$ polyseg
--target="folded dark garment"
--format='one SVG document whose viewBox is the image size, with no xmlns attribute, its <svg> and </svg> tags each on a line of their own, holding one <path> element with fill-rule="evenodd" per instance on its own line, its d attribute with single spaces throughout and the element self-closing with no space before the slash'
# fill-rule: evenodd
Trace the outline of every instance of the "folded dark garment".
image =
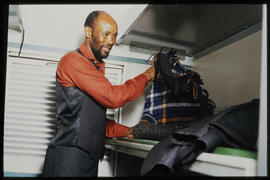
<svg viewBox="0 0 270 180">
<path fill-rule="evenodd" d="M 175 166 L 184 165 L 193 162 L 196 158 L 199 155 L 203 152 L 211 152 L 216 147 L 221 145 L 251 150 L 255 150 L 256 143 L 258 136 L 259 99 L 256 99 L 251 102 L 230 107 L 218 114 L 209 116 L 198 121 L 194 121 L 187 127 L 177 130 L 171 135 L 161 141 L 153 147 L 144 161 L 141 168 L 141 175 L 144 175 L 153 169 L 156 165 L 166 167 L 170 173 L 173 170 Z"/>
<path fill-rule="evenodd" d="M 224 144 L 224 137 L 222 133 L 218 130 L 211 128 L 209 128 L 206 134 L 193 143 L 195 146 L 193 150 L 191 151 L 189 155 L 183 158 L 179 158 L 174 160 L 174 164 L 177 166 L 178 165 L 185 165 L 191 163 L 196 160 L 197 157 L 203 152 L 210 152 L 213 150 L 218 146 Z M 178 152 L 180 154 L 182 153 L 180 149 Z"/>
<path fill-rule="evenodd" d="M 215 120 L 216 116 L 212 115 L 206 117 L 205 118 L 190 122 L 185 128 L 177 129 L 173 134 L 174 139 L 173 140 L 174 144 L 179 145 L 187 145 L 194 142 L 195 141 L 199 138 L 206 134 L 207 130 L 208 132 L 209 124 L 210 122 Z"/>
<path fill-rule="evenodd" d="M 167 172 L 172 172 L 176 166 L 180 165 L 184 165 L 194 161 L 199 154 L 205 151 L 211 150 L 215 147 L 212 145 L 223 144 L 223 138 L 220 132 L 214 129 L 207 129 L 205 135 L 201 137 L 194 136 L 195 132 L 192 136 L 188 136 L 186 133 L 183 137 L 171 135 L 162 140 L 152 148 L 146 159 L 142 165 L 141 171 L 141 175 L 144 175 L 153 169 L 156 165 L 163 166 L 163 169 L 167 168 Z M 207 128 L 202 128 L 205 129 Z"/>
<path fill-rule="evenodd" d="M 248 103 L 237 105 L 227 109 L 219 114 L 216 121 L 211 121 L 209 126 L 219 130 L 224 134 L 225 140 L 226 145 L 231 147 L 244 149 L 254 151 L 256 151 L 256 145 L 258 137 L 258 131 L 259 109 L 259 99 L 255 99 Z"/>
<path fill-rule="evenodd" d="M 206 116 L 208 117 L 195 121 L 191 122 L 188 127 L 176 130 L 173 135 L 177 141 L 173 143 L 180 145 L 185 145 L 200 138 L 205 135 L 209 128 L 216 129 L 222 133 L 226 144 L 232 147 L 239 148 L 244 148 L 250 150 L 254 150 L 258 135 L 258 129 L 259 107 L 259 99 L 254 99 L 253 101 L 228 108 L 216 115 Z"/>
<path fill-rule="evenodd" d="M 175 146 L 173 142 L 172 143 L 173 136 L 169 136 L 162 140 L 151 149 L 151 153 L 149 153 L 146 159 L 143 163 L 141 169 L 141 175 L 144 175 L 150 171 L 157 165 L 162 166 L 167 169 L 167 172 L 171 172 L 173 169 L 175 162 L 175 160 L 179 160 L 184 158 L 185 157 L 190 153 L 191 153 L 195 146 L 192 144 L 189 146 Z M 181 151 L 181 153 L 178 152 Z"/>
</svg>

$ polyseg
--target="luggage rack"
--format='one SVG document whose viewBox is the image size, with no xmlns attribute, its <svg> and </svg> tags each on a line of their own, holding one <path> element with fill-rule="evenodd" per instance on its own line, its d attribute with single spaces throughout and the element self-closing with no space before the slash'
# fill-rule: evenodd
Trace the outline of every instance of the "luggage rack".
<svg viewBox="0 0 270 180">
<path fill-rule="evenodd" d="M 209 153 L 205 152 L 199 155 L 194 162 L 190 164 L 183 167 L 184 169 L 198 173 L 211 176 L 256 176 L 256 168 L 257 166 L 256 153 L 237 149 L 221 147 L 217 147 L 213 153 Z M 145 140 L 141 139 L 132 139 L 116 138 L 114 139 L 106 139 L 105 147 L 112 150 L 130 155 L 135 156 L 142 158 L 146 158 L 148 153 L 158 141 Z"/>
</svg>

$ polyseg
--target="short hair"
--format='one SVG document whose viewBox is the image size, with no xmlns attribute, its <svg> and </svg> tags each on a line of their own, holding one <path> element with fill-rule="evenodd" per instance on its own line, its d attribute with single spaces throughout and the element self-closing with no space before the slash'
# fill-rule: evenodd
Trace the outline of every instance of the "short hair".
<svg viewBox="0 0 270 180">
<path fill-rule="evenodd" d="M 100 13 L 104 13 L 104 11 L 92 11 L 87 17 L 85 21 L 84 26 L 94 27 L 93 26 L 95 18 L 96 20 L 100 14 Z"/>
</svg>

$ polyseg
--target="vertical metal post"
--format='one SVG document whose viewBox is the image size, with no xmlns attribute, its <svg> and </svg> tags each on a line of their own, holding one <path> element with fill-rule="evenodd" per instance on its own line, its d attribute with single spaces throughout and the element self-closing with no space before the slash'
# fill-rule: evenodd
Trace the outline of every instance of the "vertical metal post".
<svg viewBox="0 0 270 180">
<path fill-rule="evenodd" d="M 262 40 L 261 61 L 261 70 L 260 91 L 260 102 L 259 123 L 259 128 L 258 153 L 257 177 L 258 176 L 267 176 L 267 137 L 268 139 L 267 132 L 267 5 L 265 4 L 263 5 L 262 30 Z"/>
</svg>

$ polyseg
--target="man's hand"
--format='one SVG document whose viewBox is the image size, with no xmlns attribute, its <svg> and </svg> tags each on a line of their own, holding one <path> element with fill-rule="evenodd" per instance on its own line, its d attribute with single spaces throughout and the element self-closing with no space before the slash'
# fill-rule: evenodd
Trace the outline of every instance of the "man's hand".
<svg viewBox="0 0 270 180">
<path fill-rule="evenodd" d="M 148 80 L 153 80 L 154 79 L 155 69 L 153 64 L 152 66 L 143 73 L 144 74 L 147 76 Z"/>
<path fill-rule="evenodd" d="M 133 128 L 128 128 L 127 135 L 128 140 L 129 139 L 133 139 L 133 133 L 132 135 Z"/>
</svg>

